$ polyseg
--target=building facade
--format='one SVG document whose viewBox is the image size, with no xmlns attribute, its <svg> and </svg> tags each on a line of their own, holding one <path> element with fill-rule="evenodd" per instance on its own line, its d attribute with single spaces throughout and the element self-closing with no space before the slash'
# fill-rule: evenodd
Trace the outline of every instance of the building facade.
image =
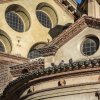
<svg viewBox="0 0 100 100">
<path fill-rule="evenodd" d="M 80 5 L 74 0 L 15 0 L 2 0 L 0 3 L 1 14 L 0 19 L 0 52 L 1 50 L 0 57 L 0 86 L 1 100 L 57 100 L 55 99 L 62 100 L 100 100 L 100 41 L 100 0 L 83 0 Z"/>
</svg>

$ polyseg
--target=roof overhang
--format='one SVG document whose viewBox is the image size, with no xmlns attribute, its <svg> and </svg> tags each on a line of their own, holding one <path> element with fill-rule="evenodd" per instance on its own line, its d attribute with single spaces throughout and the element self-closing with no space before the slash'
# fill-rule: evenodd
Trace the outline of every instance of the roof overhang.
<svg viewBox="0 0 100 100">
<path fill-rule="evenodd" d="M 40 53 L 44 55 L 42 56 L 46 56 L 55 55 L 58 49 L 65 44 L 70 40 L 81 32 L 86 28 L 89 27 L 97 29 L 100 29 L 100 19 L 87 16 L 88 15 L 83 15 L 83 16 L 68 28 L 66 29 L 59 35 L 45 47 L 39 50 Z"/>
</svg>

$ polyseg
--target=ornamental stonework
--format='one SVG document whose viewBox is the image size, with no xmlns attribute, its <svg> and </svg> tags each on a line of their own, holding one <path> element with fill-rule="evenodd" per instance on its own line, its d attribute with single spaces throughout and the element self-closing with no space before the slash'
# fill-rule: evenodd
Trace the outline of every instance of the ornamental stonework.
<svg viewBox="0 0 100 100">
<path fill-rule="evenodd" d="M 3 64 L 0 64 L 0 93 L 2 93 L 4 89 L 7 85 L 12 79 L 12 74 L 11 76 L 10 70 L 8 66 Z"/>
</svg>

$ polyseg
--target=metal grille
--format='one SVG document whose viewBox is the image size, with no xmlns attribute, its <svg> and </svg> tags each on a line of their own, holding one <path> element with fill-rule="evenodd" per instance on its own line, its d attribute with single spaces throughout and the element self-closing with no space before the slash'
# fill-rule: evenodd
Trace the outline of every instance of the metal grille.
<svg viewBox="0 0 100 100">
<path fill-rule="evenodd" d="M 10 27 L 11 27 L 15 30 L 19 32 L 23 32 L 24 30 L 24 25 L 21 19 L 15 12 L 11 11 L 9 12 L 7 12 L 6 15 L 6 20 Z"/>
<path fill-rule="evenodd" d="M 35 58 L 42 56 L 41 55 L 37 50 L 33 50 L 29 52 L 28 58 L 32 59 Z"/>
<path fill-rule="evenodd" d="M 84 54 L 86 55 L 90 55 L 94 54 L 97 50 L 98 48 L 98 44 L 96 40 L 92 38 L 86 38 L 86 39 L 83 44 L 82 49 Z"/>
<path fill-rule="evenodd" d="M 34 45 L 29 52 L 28 57 L 29 58 L 34 59 L 32 58 L 42 57 L 42 54 L 37 50 L 45 46 L 47 44 L 45 43 L 38 43 Z"/>
<path fill-rule="evenodd" d="M 5 49 L 1 41 L 0 43 L 0 52 L 5 52 Z"/>
<path fill-rule="evenodd" d="M 49 16 L 45 13 L 41 11 L 37 11 L 37 13 L 36 11 L 37 17 L 40 23 L 44 26 L 48 28 L 51 28 L 52 26 L 51 20 L 50 20 Z"/>
</svg>

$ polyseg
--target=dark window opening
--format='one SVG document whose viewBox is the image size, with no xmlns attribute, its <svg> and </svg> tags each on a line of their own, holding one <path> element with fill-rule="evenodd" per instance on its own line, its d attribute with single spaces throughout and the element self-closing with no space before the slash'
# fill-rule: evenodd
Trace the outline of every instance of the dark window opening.
<svg viewBox="0 0 100 100">
<path fill-rule="evenodd" d="M 82 46 L 81 50 L 82 48 L 82 52 L 84 55 L 88 55 L 88 56 L 92 55 L 98 50 L 99 46 L 99 39 L 98 38 L 94 36 L 89 36 L 91 37 L 85 37 L 87 38 L 83 41 Z"/>
</svg>

